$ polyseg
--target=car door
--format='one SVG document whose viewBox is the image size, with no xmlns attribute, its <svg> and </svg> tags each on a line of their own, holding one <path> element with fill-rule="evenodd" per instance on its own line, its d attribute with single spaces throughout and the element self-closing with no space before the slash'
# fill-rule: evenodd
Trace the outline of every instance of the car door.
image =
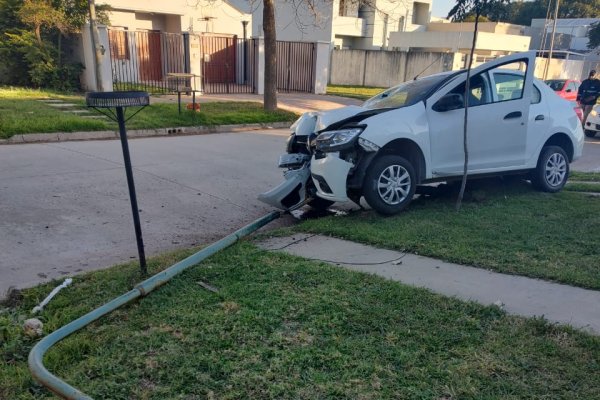
<svg viewBox="0 0 600 400">
<path fill-rule="evenodd" d="M 574 81 L 568 81 L 565 91 L 565 99 L 572 101 L 576 101 L 577 91 L 578 87 Z"/>
<path fill-rule="evenodd" d="M 471 86 L 476 88 L 476 92 L 469 93 L 468 124 L 467 144 L 469 156 L 468 169 L 469 173 L 478 173 L 495 172 L 507 169 L 515 169 L 525 163 L 525 152 L 529 111 L 535 56 L 534 52 L 526 52 L 503 57 L 483 64 L 472 70 Z M 464 107 L 446 110 L 437 106 L 449 95 L 455 95 L 463 91 L 467 74 L 461 74 L 429 98 L 426 107 L 430 132 L 432 177 L 436 177 L 462 174 L 465 159 L 463 145 Z M 492 71 L 497 71 L 503 68 L 514 68 L 518 66 L 522 69 L 510 69 L 522 78 L 497 88 Z M 499 93 L 497 89 L 504 89 L 504 93 Z"/>
</svg>

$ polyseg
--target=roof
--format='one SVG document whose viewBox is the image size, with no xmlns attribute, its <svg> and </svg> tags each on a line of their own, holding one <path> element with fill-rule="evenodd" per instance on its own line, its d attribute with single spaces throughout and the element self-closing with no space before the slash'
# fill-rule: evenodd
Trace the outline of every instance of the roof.
<svg viewBox="0 0 600 400">
<path fill-rule="evenodd" d="M 557 21 L 557 27 L 575 27 L 588 26 L 595 23 L 600 22 L 600 18 L 567 18 L 563 19 L 559 18 Z M 535 20 L 543 23 L 544 19 L 540 18 L 535 18 L 537 19 L 532 19 L 532 26 Z"/>
</svg>

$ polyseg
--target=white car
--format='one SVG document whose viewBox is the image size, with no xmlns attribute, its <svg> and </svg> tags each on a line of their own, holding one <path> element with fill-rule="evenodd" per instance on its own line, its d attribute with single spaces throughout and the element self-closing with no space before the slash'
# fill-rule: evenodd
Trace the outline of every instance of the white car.
<svg viewBox="0 0 600 400">
<path fill-rule="evenodd" d="M 382 214 L 394 214 L 405 208 L 410 202 L 418 185 L 461 178 L 465 161 L 463 140 L 466 71 L 453 71 L 412 80 L 391 88 L 366 101 L 362 106 L 350 106 L 326 112 L 306 113 L 292 127 L 293 132 L 288 140 L 287 151 L 280 159 L 279 166 L 286 169 L 284 183 L 259 197 L 262 201 L 282 209 L 291 210 L 306 204 L 319 208 L 327 207 L 334 202 L 359 201 L 362 196 L 373 209 Z M 519 173 L 529 173 L 534 186 L 548 192 L 560 191 L 568 179 L 570 163 L 581 156 L 584 139 L 582 126 L 572 103 L 557 96 L 547 85 L 533 77 L 535 52 L 527 52 L 508 56 L 483 64 L 471 71 L 468 114 L 468 173 L 470 177 Z"/>
<path fill-rule="evenodd" d="M 594 106 L 587 119 L 584 128 L 585 136 L 589 137 L 593 137 L 600 132 L 600 106 L 596 105 L 598 106 Z"/>
</svg>

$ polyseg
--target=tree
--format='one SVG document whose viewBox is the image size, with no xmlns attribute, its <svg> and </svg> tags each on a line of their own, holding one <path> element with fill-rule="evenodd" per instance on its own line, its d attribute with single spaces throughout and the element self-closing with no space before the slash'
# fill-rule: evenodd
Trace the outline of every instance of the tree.
<svg viewBox="0 0 600 400">
<path fill-rule="evenodd" d="M 50 0 L 25 0 L 22 6 L 18 12 L 18 15 L 22 22 L 33 27 L 37 41 L 40 46 L 43 45 L 41 34 L 42 27 L 59 29 L 60 33 L 65 33 L 67 29 L 67 22 L 64 12 L 60 9 L 53 7 Z"/>
<path fill-rule="evenodd" d="M 455 6 L 448 12 L 448 17 L 454 21 L 464 21 L 468 22 L 467 19 L 474 21 L 476 15 L 477 15 L 490 21 L 497 21 L 508 14 L 508 7 L 510 3 L 510 0 L 457 0 Z"/>
<path fill-rule="evenodd" d="M 456 5 L 451 9 L 450 13 L 460 19 L 463 19 L 470 14 L 474 14 L 474 31 L 472 43 L 468 60 L 468 65 L 466 73 L 464 100 L 463 144 L 464 158 L 463 173 L 459 195 L 456 204 L 456 211 L 460 209 L 466 186 L 469 156 L 468 147 L 468 117 L 470 86 L 470 75 L 477 39 L 479 17 L 493 7 L 508 0 L 457 0 Z"/>
<path fill-rule="evenodd" d="M 589 49 L 594 49 L 600 46 L 600 22 L 596 22 L 598 23 L 593 24 L 591 28 L 588 32 L 587 34 L 587 38 L 589 39 L 587 46 Z"/>
<path fill-rule="evenodd" d="M 475 16 L 474 14 L 470 14 L 463 19 L 462 18 L 462 22 L 475 22 Z M 488 17 L 484 16 L 479 16 L 478 21 L 479 22 L 490 22 L 490 20 Z"/>
<path fill-rule="evenodd" d="M 277 109 L 277 70 L 276 47 L 276 34 L 275 15 L 274 0 L 263 0 L 263 26 L 265 45 L 265 59 L 264 90 L 264 107 L 266 110 L 273 111 Z"/>
<path fill-rule="evenodd" d="M 87 0 L 0 0 L 0 70 L 0 83 L 5 84 L 29 85 L 49 87 L 65 90 L 77 88 L 79 84 L 79 75 L 82 67 L 79 63 L 63 62 L 63 37 L 68 42 L 71 38 L 70 34 L 81 30 L 87 19 Z M 106 21 L 106 7 L 102 7 L 99 13 L 101 18 Z"/>
<path fill-rule="evenodd" d="M 517 0 L 490 0 L 485 8 L 481 10 L 483 15 L 491 21 L 504 22 L 508 22 L 521 25 L 530 25 L 533 18 L 546 18 L 548 7 L 553 5 L 555 0 L 535 0 L 531 1 Z M 600 0 L 561 0 L 558 14 L 559 18 L 587 18 L 600 17 Z M 449 12 L 448 17 L 455 21 L 462 21 L 467 17 L 474 14 L 473 6 L 474 2 L 468 2 L 471 4 L 458 16 L 456 6 Z M 457 6 L 464 1 L 457 1 Z"/>
</svg>

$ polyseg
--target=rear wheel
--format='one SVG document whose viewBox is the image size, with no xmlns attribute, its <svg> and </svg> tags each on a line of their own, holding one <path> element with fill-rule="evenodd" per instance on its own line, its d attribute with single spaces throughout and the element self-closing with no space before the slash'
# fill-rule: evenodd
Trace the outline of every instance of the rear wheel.
<svg viewBox="0 0 600 400">
<path fill-rule="evenodd" d="M 555 146 L 549 146 L 542 149 L 537 167 L 533 173 L 532 180 L 533 185 L 539 190 L 549 192 L 558 192 L 564 187 L 569 175 L 569 163 L 568 158 L 565 152 L 561 147 Z"/>
<path fill-rule="evenodd" d="M 403 210 L 410 202 L 414 195 L 416 187 L 416 182 L 414 169 L 410 162 L 401 156 L 393 155 L 385 155 L 374 160 L 367 172 L 365 178 L 363 185 L 363 194 L 368 204 L 376 211 L 382 214 L 389 215 L 395 214 Z"/>
<path fill-rule="evenodd" d="M 585 136 L 591 138 L 595 137 L 596 133 L 596 131 L 590 130 L 584 130 Z"/>
</svg>

